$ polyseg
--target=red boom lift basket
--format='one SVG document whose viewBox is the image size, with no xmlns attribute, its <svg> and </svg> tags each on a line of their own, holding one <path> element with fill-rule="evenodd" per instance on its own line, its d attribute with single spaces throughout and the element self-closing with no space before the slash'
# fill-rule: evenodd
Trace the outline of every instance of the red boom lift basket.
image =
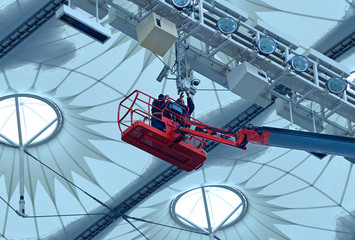
<svg viewBox="0 0 355 240">
<path fill-rule="evenodd" d="M 119 105 L 118 114 L 118 125 L 121 132 L 121 139 L 126 142 L 157 157 L 178 167 L 186 171 L 191 171 L 200 167 L 201 167 L 206 159 L 206 154 L 202 149 L 205 139 L 190 135 L 183 135 L 177 131 L 177 124 L 173 121 L 162 116 L 162 120 L 166 125 L 166 132 L 162 131 L 151 126 L 152 119 L 155 118 L 151 113 L 152 105 L 154 98 L 140 91 L 136 90 L 124 99 L 123 99 Z M 176 101 L 168 97 L 167 102 L 174 102 Z M 168 112 L 169 110 L 164 107 L 163 112 Z M 184 139 L 188 139 L 188 142 L 183 141 Z"/>
</svg>

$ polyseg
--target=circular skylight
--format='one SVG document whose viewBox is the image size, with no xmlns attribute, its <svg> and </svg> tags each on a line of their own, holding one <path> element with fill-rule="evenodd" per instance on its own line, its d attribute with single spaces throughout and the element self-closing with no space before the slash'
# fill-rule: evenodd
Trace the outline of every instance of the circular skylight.
<svg viewBox="0 0 355 240">
<path fill-rule="evenodd" d="M 58 107 L 52 101 L 35 95 L 27 94 L 16 94 L 3 97 L 0 98 L 0 142 L 10 145 L 28 147 L 40 144 L 54 136 L 58 132 L 62 122 L 62 114 Z"/>
<path fill-rule="evenodd" d="M 206 186 L 193 189 L 178 195 L 173 201 L 171 205 L 171 213 L 174 219 L 179 223 L 187 227 L 201 230 L 207 233 L 213 233 L 222 228 L 230 224 L 236 223 L 238 221 L 245 215 L 247 208 L 247 200 L 243 193 L 236 189 L 228 186 L 220 186 L 217 185 L 213 186 Z"/>
</svg>

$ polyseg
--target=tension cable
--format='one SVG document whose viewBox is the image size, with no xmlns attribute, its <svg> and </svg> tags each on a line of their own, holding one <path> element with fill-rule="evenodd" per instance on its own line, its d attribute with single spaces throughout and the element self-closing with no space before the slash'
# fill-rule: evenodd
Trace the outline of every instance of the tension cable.
<svg viewBox="0 0 355 240">
<path fill-rule="evenodd" d="M 47 168 L 56 174 L 69 183 L 78 189 L 91 198 L 100 204 L 108 209 L 112 212 L 114 210 L 108 206 L 104 203 L 98 199 L 81 188 L 74 183 L 69 180 L 53 169 L 41 161 L 26 150 L 24 150 L 24 152 L 34 159 Z"/>
<path fill-rule="evenodd" d="M 162 224 L 154 222 L 139 218 L 129 216 L 125 215 L 122 215 L 123 218 L 132 225 L 134 225 L 128 221 L 128 218 L 134 220 L 139 221 L 156 225 L 164 227 L 166 227 L 183 231 L 185 231 L 193 233 L 200 234 L 208 236 L 210 235 L 207 233 L 196 231 L 191 230 L 178 227 Z M 214 239 L 221 240 L 219 237 L 215 236 L 213 237 L 216 238 Z M 136 230 L 140 232 L 136 227 L 134 227 Z M 144 236 L 143 233 L 142 235 Z"/>
</svg>

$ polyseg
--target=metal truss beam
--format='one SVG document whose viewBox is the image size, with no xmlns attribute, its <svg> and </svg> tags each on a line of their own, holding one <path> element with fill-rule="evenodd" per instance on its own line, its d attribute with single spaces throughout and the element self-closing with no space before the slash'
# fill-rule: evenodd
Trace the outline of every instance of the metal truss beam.
<svg viewBox="0 0 355 240">
<path fill-rule="evenodd" d="M 25 21 L 18 27 L 14 30 L 0 42 L 0 59 L 2 58 L 12 50 L 25 39 L 28 37 L 47 21 L 54 15 L 56 10 L 63 4 L 67 2 L 67 0 L 51 0 Z"/>
<path fill-rule="evenodd" d="M 341 56 L 346 52 L 355 47 L 355 31 L 353 32 L 343 39 L 326 51 L 324 54 L 325 55 L 332 59 L 336 59 Z"/>
</svg>

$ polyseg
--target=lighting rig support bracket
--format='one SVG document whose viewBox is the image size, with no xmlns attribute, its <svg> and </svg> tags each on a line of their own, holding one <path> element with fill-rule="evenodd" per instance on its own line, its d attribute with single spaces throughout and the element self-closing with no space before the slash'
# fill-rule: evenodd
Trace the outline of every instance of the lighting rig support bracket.
<svg viewBox="0 0 355 240">
<path fill-rule="evenodd" d="M 177 76 L 176 83 L 178 94 L 182 92 L 190 92 L 191 83 L 187 80 L 189 80 L 188 73 L 188 66 L 186 50 L 188 50 L 182 45 L 181 45 L 177 42 L 176 44 L 175 42 L 176 58 L 176 68 Z"/>
<path fill-rule="evenodd" d="M 188 45 L 186 45 L 186 40 L 183 42 L 180 41 L 175 43 L 176 59 L 176 73 L 177 71 L 176 83 L 178 94 L 179 94 L 183 92 L 187 92 L 191 94 L 191 95 L 195 95 L 196 93 L 196 87 L 200 84 L 200 80 L 196 78 L 193 76 L 193 72 L 191 68 L 188 63 L 188 57 L 187 55 Z"/>
</svg>

